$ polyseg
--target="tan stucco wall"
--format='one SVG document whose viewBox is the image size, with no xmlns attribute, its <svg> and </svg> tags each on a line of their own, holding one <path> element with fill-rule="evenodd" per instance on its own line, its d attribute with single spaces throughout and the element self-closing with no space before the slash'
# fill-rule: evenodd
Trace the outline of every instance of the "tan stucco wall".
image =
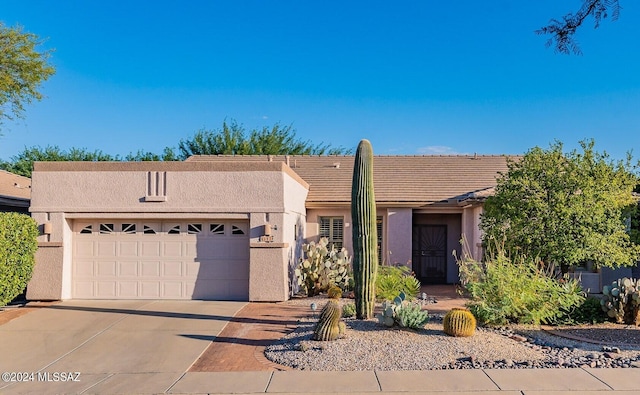
<svg viewBox="0 0 640 395">
<path fill-rule="evenodd" d="M 286 266 L 281 264 L 273 264 L 276 262 L 286 262 L 288 259 L 289 249 L 289 245 L 285 243 L 252 243 L 250 249 L 250 263 L 249 300 L 253 302 L 263 302 L 282 301 L 287 300 L 289 296 L 288 275 Z"/>
<path fill-rule="evenodd" d="M 412 257 L 412 238 L 413 210 L 410 208 L 389 208 L 387 211 L 386 223 L 387 233 L 387 252 L 385 257 L 389 263 L 395 264 L 397 263 L 410 265 Z"/>
<path fill-rule="evenodd" d="M 37 162 L 32 179 L 32 215 L 39 224 L 51 223 L 52 234 L 39 236 L 39 242 L 58 242 L 54 254 L 52 248 L 38 255 L 33 279 L 28 286 L 34 290 L 30 295 L 32 299 L 63 299 L 71 297 L 72 280 L 72 222 L 84 218 L 152 218 L 160 219 L 177 218 L 249 218 L 250 242 L 257 243 L 264 232 L 264 225 L 271 224 L 274 243 L 285 243 L 287 247 L 277 248 L 278 252 L 251 252 L 250 275 L 251 292 L 255 293 L 258 300 L 286 300 L 289 293 L 289 268 L 295 256 L 296 237 L 293 230 L 294 223 L 305 222 L 305 202 L 309 186 L 287 166 L 282 162 L 252 163 L 224 163 L 150 162 L 139 163 Z M 271 272 L 271 277 L 265 277 L 264 272 Z"/>
<path fill-rule="evenodd" d="M 26 297 L 30 300 L 58 300 L 62 298 L 62 260 L 63 250 L 62 243 L 39 243 L 35 256 L 36 261 L 31 281 L 28 283 Z"/>
</svg>

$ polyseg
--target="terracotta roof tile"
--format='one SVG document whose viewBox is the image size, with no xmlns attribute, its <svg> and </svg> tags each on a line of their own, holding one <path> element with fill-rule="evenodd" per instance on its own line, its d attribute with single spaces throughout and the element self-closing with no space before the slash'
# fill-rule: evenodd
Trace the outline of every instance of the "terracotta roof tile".
<svg viewBox="0 0 640 395">
<path fill-rule="evenodd" d="M 0 170 L 0 196 L 21 199 L 30 199 L 31 191 L 31 179 L 2 170 Z"/>
<path fill-rule="evenodd" d="M 496 185 L 496 177 L 507 170 L 507 156 L 374 156 L 374 180 L 376 201 L 380 204 L 402 203 L 416 206 L 451 200 L 458 200 L 470 194 L 487 190 Z M 204 155 L 191 157 L 187 161 L 284 161 L 310 185 L 307 204 L 342 203 L 350 201 L 352 173 L 355 156 L 252 156 Z M 479 192 L 476 197 L 484 195 Z"/>
</svg>

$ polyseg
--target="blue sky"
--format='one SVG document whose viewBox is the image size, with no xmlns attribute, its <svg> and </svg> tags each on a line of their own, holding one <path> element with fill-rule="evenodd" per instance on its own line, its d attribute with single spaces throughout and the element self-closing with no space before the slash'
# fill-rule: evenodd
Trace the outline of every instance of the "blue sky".
<svg viewBox="0 0 640 395">
<path fill-rule="evenodd" d="M 577 35 L 583 56 L 557 55 L 534 30 L 580 6 L 581 0 L 498 1 L 317 1 L 79 1 L 3 0 L 0 18 L 7 25 L 21 24 L 25 29 L 47 39 L 43 49 L 55 49 L 51 60 L 58 72 L 42 86 L 46 98 L 26 108 L 26 120 L 5 125 L 0 142 L 0 159 L 6 160 L 26 147 L 56 145 L 62 148 L 79 147 L 122 155 L 139 150 L 158 152 L 203 128 L 218 129 L 224 120 L 234 119 L 248 128 L 292 123 L 299 138 L 353 148 L 362 137 L 371 140 L 376 154 L 521 154 L 535 145 L 546 147 L 557 138 L 573 149 L 581 139 L 595 138 L 597 149 L 619 159 L 635 148 L 634 158 L 640 156 L 640 1 L 619 0 L 623 8 L 618 21 L 605 20 L 596 31 L 591 20 Z"/>
</svg>

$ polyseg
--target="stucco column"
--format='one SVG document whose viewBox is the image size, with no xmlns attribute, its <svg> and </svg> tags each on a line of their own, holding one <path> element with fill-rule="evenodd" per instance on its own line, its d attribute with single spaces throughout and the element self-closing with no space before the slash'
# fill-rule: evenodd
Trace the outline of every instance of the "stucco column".
<svg viewBox="0 0 640 395">
<path fill-rule="evenodd" d="M 410 262 L 412 258 L 412 240 L 413 210 L 410 208 L 389 208 L 387 211 L 387 256 L 384 257 L 386 263 L 395 263 L 408 264 L 411 268 Z"/>
<path fill-rule="evenodd" d="M 256 302 L 274 302 L 287 300 L 289 295 L 288 269 L 289 251 L 289 247 L 288 243 L 250 243 L 250 250 L 249 289 L 249 301 Z"/>
</svg>

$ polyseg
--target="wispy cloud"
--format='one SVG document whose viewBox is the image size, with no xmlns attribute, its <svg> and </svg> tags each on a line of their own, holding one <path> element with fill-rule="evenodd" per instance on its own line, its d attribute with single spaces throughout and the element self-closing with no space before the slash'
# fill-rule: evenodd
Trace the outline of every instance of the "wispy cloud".
<svg viewBox="0 0 640 395">
<path fill-rule="evenodd" d="M 433 155 L 464 155 L 467 153 L 457 152 L 454 148 L 446 146 L 428 146 L 424 147 L 421 147 L 417 149 L 418 154 Z"/>
</svg>

